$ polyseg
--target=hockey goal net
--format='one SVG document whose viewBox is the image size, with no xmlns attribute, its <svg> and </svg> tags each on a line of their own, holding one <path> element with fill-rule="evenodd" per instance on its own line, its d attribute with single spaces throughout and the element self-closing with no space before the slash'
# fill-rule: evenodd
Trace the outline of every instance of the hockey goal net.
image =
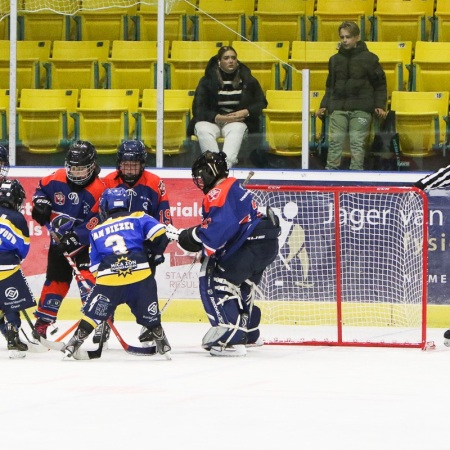
<svg viewBox="0 0 450 450">
<path fill-rule="evenodd" d="M 259 205 L 270 206 L 279 216 L 282 230 L 278 257 L 265 272 L 256 297 L 257 304 L 261 307 L 263 316 L 262 335 L 266 343 L 273 344 L 408 347 L 426 348 L 427 250 L 428 213 L 427 197 L 415 188 L 384 187 L 310 187 L 278 186 L 250 186 Z"/>
</svg>

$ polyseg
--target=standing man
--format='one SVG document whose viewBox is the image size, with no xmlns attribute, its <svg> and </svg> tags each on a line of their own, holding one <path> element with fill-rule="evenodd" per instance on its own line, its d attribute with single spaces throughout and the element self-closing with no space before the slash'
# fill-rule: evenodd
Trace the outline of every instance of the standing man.
<svg viewBox="0 0 450 450">
<path fill-rule="evenodd" d="M 69 148 L 65 161 L 65 168 L 56 170 L 53 174 L 45 177 L 40 181 L 33 197 L 32 218 L 42 226 L 48 226 L 59 236 L 60 244 L 51 239 L 48 253 L 46 279 L 40 297 L 37 310 L 34 314 L 37 319 L 35 326 L 35 333 L 47 338 L 47 327 L 56 321 L 58 312 L 63 300 L 68 293 L 73 276 L 73 271 L 63 253 L 67 252 L 75 262 L 79 270 L 88 283 L 94 285 L 94 278 L 89 270 L 89 255 L 88 250 L 90 230 L 98 223 L 98 201 L 105 187 L 98 177 L 100 169 L 96 162 L 97 153 L 93 144 L 87 141 L 76 141 Z M 82 303 L 87 295 L 83 286 L 79 285 Z"/>
<path fill-rule="evenodd" d="M 192 175 L 194 183 L 205 195 L 202 206 L 202 223 L 186 230 L 178 230 L 171 226 L 167 226 L 169 239 L 177 240 L 182 249 L 192 252 L 202 251 L 203 259 L 199 282 L 201 300 L 212 327 L 203 338 L 202 346 L 214 356 L 246 356 L 246 345 L 257 345 L 261 312 L 253 301 L 255 287 L 261 280 L 264 271 L 275 259 L 278 253 L 278 237 L 281 231 L 278 219 L 268 207 L 267 216 L 261 214 L 251 192 L 247 190 L 236 178 L 228 177 L 228 170 L 225 153 L 206 152 L 192 165 Z"/>
<path fill-rule="evenodd" d="M 329 143 L 326 169 L 333 170 L 339 170 L 341 163 L 342 153 L 348 139 L 350 146 L 351 157 L 350 170 L 363 170 L 365 153 L 373 114 L 381 118 L 386 117 L 387 91 L 386 76 L 377 56 L 369 51 L 365 43 L 360 40 L 360 29 L 355 22 L 345 21 L 339 27 L 340 46 L 338 52 L 330 58 L 328 68 L 329 72 L 326 83 L 326 91 L 316 116 L 323 118 L 327 113 L 329 117 Z"/>
</svg>

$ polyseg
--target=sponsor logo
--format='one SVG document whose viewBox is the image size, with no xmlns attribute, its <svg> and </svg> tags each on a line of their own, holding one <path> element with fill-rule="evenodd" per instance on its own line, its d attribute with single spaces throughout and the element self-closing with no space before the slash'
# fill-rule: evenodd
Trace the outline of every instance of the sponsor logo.
<svg viewBox="0 0 450 450">
<path fill-rule="evenodd" d="M 54 203 L 58 205 L 64 205 L 65 203 L 65 195 L 61 192 L 56 192 L 54 195 Z"/>
<path fill-rule="evenodd" d="M 19 294 L 18 290 L 14 287 L 8 287 L 5 291 L 5 296 L 10 300 L 15 300 L 18 298 Z"/>
<path fill-rule="evenodd" d="M 118 259 L 117 262 L 111 265 L 111 271 L 117 273 L 119 277 L 120 276 L 126 277 L 127 275 L 131 274 L 133 270 L 137 268 L 137 263 L 135 260 L 131 260 L 124 256 Z"/>
</svg>

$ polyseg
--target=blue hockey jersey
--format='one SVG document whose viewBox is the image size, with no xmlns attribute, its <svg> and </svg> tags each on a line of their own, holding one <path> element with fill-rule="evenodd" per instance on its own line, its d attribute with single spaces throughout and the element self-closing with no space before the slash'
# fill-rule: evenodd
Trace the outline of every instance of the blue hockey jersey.
<svg viewBox="0 0 450 450">
<path fill-rule="evenodd" d="M 96 177 L 92 183 L 87 186 L 82 188 L 68 183 L 66 176 L 66 170 L 62 168 L 47 176 L 40 180 L 37 188 L 33 196 L 33 200 L 39 197 L 44 197 L 48 199 L 52 202 L 52 208 L 51 221 L 62 215 L 69 217 L 73 224 L 72 228 L 76 233 L 81 243 L 85 245 L 89 244 L 89 232 L 98 222 L 97 216 L 99 199 L 105 188 L 105 184 Z"/>
<path fill-rule="evenodd" d="M 151 271 L 148 256 L 148 251 L 154 254 L 162 254 L 168 243 L 165 226 L 152 217 L 142 212 L 119 212 L 113 214 L 110 218 L 95 227 L 90 233 L 90 248 L 91 272 L 97 272 L 96 283 L 106 285 L 114 286 L 134 283 L 142 280 L 151 275 Z"/>
<path fill-rule="evenodd" d="M 207 256 L 211 256 L 215 254 L 216 258 L 225 258 L 236 251 L 252 233 L 262 217 L 258 211 L 258 207 L 251 192 L 243 187 L 240 181 L 232 177 L 228 177 L 209 191 L 204 198 L 202 206 L 202 223 L 197 229 L 197 234 L 203 244 L 204 251 Z"/>
<path fill-rule="evenodd" d="M 0 280 L 7 278 L 16 270 L 18 270 L 20 263 L 28 254 L 30 247 L 30 242 L 28 225 L 26 220 L 22 213 L 11 209 L 0 206 Z"/>
</svg>

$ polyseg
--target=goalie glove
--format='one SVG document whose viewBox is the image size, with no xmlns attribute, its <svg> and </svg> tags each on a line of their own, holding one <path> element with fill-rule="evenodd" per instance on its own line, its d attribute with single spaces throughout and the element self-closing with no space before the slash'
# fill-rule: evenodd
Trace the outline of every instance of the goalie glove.
<svg viewBox="0 0 450 450">
<path fill-rule="evenodd" d="M 47 198 L 43 197 L 38 197 L 33 200 L 32 218 L 40 225 L 43 226 L 50 221 L 50 218 L 52 210 L 52 203 Z"/>
<path fill-rule="evenodd" d="M 72 231 L 67 231 L 60 240 L 56 247 L 57 252 L 62 255 L 66 251 L 70 256 L 78 251 L 83 246 L 80 242 L 76 233 Z"/>
<path fill-rule="evenodd" d="M 169 240 L 172 241 L 177 241 L 178 243 L 179 239 L 180 233 L 184 230 L 175 228 L 172 224 L 168 224 L 170 225 L 166 225 L 166 234 Z"/>
</svg>

